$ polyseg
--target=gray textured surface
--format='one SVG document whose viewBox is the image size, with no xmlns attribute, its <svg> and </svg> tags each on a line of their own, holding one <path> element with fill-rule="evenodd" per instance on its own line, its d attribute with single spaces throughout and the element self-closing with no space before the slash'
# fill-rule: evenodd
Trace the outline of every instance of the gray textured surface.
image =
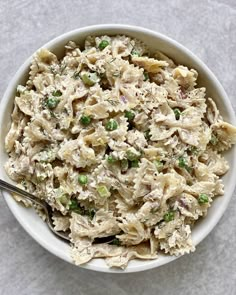
<svg viewBox="0 0 236 295">
<path fill-rule="evenodd" d="M 160 1 L 149 0 L 141 1 L 134 0 L 70 1 L 38 1 L 22 0 L 8 1 L 0 0 L 0 98 L 3 94 L 9 81 L 23 61 L 41 45 L 64 32 L 83 26 L 100 23 L 123 23 L 143 26 L 164 33 L 182 43 L 199 56 L 213 71 L 222 83 L 228 94 L 236 111 L 235 87 L 236 67 L 236 0 L 203 1 L 182 0 Z M 4 201 L 0 199 L 0 226 L 1 230 L 0 249 L 0 294 L 4 295 L 21 294 L 27 295 L 50 294 L 66 295 L 81 294 L 97 295 L 116 294 L 122 295 L 129 294 L 169 294 L 190 294 L 232 295 L 236 294 L 236 253 L 235 249 L 236 239 L 235 229 L 236 225 L 236 205 L 235 194 L 226 213 L 212 233 L 200 244 L 194 254 L 181 258 L 170 264 L 157 269 L 141 273 L 116 276 L 88 271 L 70 265 L 58 259 L 39 246 L 19 225 L 7 207 Z"/>
</svg>

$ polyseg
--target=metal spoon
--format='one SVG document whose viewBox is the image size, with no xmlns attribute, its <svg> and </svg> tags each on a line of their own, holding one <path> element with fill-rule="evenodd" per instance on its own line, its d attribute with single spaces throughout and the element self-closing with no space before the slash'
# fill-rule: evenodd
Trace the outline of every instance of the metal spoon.
<svg viewBox="0 0 236 295">
<path fill-rule="evenodd" d="M 46 222 L 48 226 L 48 227 L 52 232 L 53 234 L 67 242 L 71 241 L 70 240 L 68 232 L 56 231 L 54 228 L 52 217 L 52 210 L 51 208 L 45 201 L 37 199 L 35 196 L 23 190 L 4 181 L 0 179 L 0 189 L 15 193 L 28 200 L 32 202 L 36 205 L 39 205 L 44 211 L 46 215 Z M 93 243 L 95 244 L 108 243 L 112 243 L 112 242 L 115 238 L 115 236 L 108 236 L 110 237 L 96 238 L 94 239 Z"/>
<path fill-rule="evenodd" d="M 51 208 L 45 201 L 37 199 L 35 196 L 23 190 L 4 181 L 0 179 L 0 188 L 5 190 L 11 192 L 15 193 L 28 200 L 32 202 L 36 205 L 39 205 L 44 211 L 46 215 L 46 222 L 50 230 L 58 237 L 69 242 L 69 240 L 68 233 L 60 232 L 55 230 L 54 227 L 52 217 L 52 212 Z"/>
</svg>

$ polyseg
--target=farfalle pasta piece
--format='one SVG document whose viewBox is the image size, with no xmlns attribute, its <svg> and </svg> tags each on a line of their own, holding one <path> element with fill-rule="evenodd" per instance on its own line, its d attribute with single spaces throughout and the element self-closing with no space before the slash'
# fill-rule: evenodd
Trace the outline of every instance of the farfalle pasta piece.
<svg viewBox="0 0 236 295">
<path fill-rule="evenodd" d="M 131 215 L 129 217 L 125 218 L 123 218 L 121 223 L 119 225 L 120 229 L 124 232 L 121 234 L 116 236 L 121 242 L 122 244 L 127 245 L 137 245 L 144 241 L 148 240 L 150 238 L 151 232 L 150 234 L 150 229 L 145 229 L 144 224 L 139 221 L 138 219 Z"/>
<path fill-rule="evenodd" d="M 208 166 L 208 170 L 213 173 L 219 176 L 221 176 L 225 174 L 229 169 L 229 165 L 228 163 L 221 155 L 214 151 L 209 149 L 207 155 L 208 153 L 208 158 L 206 164 Z"/>
<path fill-rule="evenodd" d="M 80 215 L 81 214 L 72 213 L 72 218 L 70 221 L 71 237 L 72 241 L 76 244 L 76 240 L 82 238 L 88 238 L 92 240 L 96 238 L 100 238 L 115 235 L 119 233 L 120 229 L 116 220 L 116 218 L 114 218 L 112 213 L 104 211 L 103 209 L 99 209 L 101 210 L 97 211 L 95 217 L 91 220 L 90 221 L 89 217 Z"/>
<path fill-rule="evenodd" d="M 214 102 L 212 98 L 208 98 L 207 103 L 207 113 L 206 115 L 209 122 L 211 124 L 217 123 L 218 121 L 222 119 L 220 115 L 220 113 L 217 107 L 215 102 Z"/>
<path fill-rule="evenodd" d="M 91 145 L 95 147 L 100 146 L 105 146 L 109 139 L 108 134 L 104 127 L 103 127 L 101 123 L 98 123 L 95 128 L 94 132 L 87 134 L 83 137 L 84 143 L 87 145 Z"/>
<path fill-rule="evenodd" d="M 106 262 L 109 267 L 115 267 L 125 269 L 127 266 L 129 261 L 132 259 L 136 258 L 146 260 L 155 259 L 158 257 L 156 253 L 152 253 L 150 246 L 145 243 L 143 243 L 136 246 L 131 247 L 127 248 L 122 248 L 122 252 L 119 256 L 117 255 L 106 259 Z"/>
<path fill-rule="evenodd" d="M 174 220 L 164 224 L 160 226 L 155 226 L 154 236 L 159 239 L 160 244 L 160 248 L 166 252 L 164 253 L 170 253 L 177 256 L 180 255 L 194 251 L 195 248 L 192 242 L 191 237 L 191 229 L 189 225 L 185 225 L 183 222 L 182 218 L 176 217 Z"/>
<path fill-rule="evenodd" d="M 204 194 L 211 195 L 214 191 L 215 187 L 215 183 L 207 181 L 200 181 L 190 186 L 185 186 L 184 191 L 191 194 L 195 196 L 199 196 L 200 194 Z"/>
<path fill-rule="evenodd" d="M 186 89 L 193 89 L 196 84 L 196 82 L 198 75 L 197 71 L 193 69 L 189 70 L 187 67 L 183 66 L 178 66 L 173 70 L 172 75 L 179 85 Z"/>
<path fill-rule="evenodd" d="M 20 110 L 25 114 L 32 117 L 34 114 L 34 105 L 35 105 L 34 101 L 37 99 L 37 95 L 32 91 L 30 92 L 24 92 L 20 97 L 16 96 L 15 99 L 15 101 Z"/>
<path fill-rule="evenodd" d="M 88 262 L 93 258 L 101 258 L 106 257 L 106 259 L 109 259 L 109 257 L 115 257 L 120 258 L 124 250 L 122 247 L 112 246 L 114 245 L 103 244 L 91 245 L 91 243 L 86 239 L 80 239 L 80 241 L 77 246 L 72 248 L 71 251 L 71 256 L 73 259 L 76 265 L 79 265 L 84 264 Z M 115 266 L 115 261 L 114 264 Z"/>
<path fill-rule="evenodd" d="M 217 123 L 216 123 L 211 126 L 213 134 L 216 136 L 217 143 L 215 146 L 215 148 L 219 151 L 224 151 L 229 149 L 232 145 L 236 143 L 236 127 L 226 122 L 219 122 Z"/>
<path fill-rule="evenodd" d="M 143 181 L 143 178 L 146 173 L 152 177 L 156 171 L 155 165 L 147 160 L 146 159 L 142 159 L 141 163 L 138 169 L 137 170 L 135 178 L 134 193 L 134 198 L 138 198 L 143 197 L 150 192 L 150 185 L 146 185 Z"/>
<path fill-rule="evenodd" d="M 28 120 L 28 118 L 24 117 L 22 113 L 20 112 L 18 107 L 15 104 L 12 117 L 12 121 L 10 129 L 5 139 L 5 148 L 8 153 L 9 153 L 13 150 L 17 140 L 21 137 L 23 131 L 27 124 Z"/>
<path fill-rule="evenodd" d="M 127 135 L 127 141 L 130 145 L 136 147 L 134 148 L 142 149 L 147 146 L 147 140 L 146 140 L 144 135 L 143 132 L 141 132 L 137 130 L 136 131 L 130 130 L 132 131 L 128 131 L 126 137 Z"/>
<path fill-rule="evenodd" d="M 94 143 L 97 148 L 99 145 L 99 149 L 94 149 L 90 147 L 84 141 L 84 137 L 89 133 L 82 133 L 76 140 L 64 141 L 60 146 L 58 153 L 59 158 L 76 167 L 84 167 L 89 166 L 96 163 L 97 161 L 101 160 L 103 156 L 105 151 L 105 146 L 103 145 L 107 142 L 107 138 L 104 132 L 103 134 L 105 138 L 100 138 L 100 142 L 96 144 Z M 87 142 L 90 143 L 90 141 Z"/>
<path fill-rule="evenodd" d="M 70 226 L 70 218 L 65 216 L 55 216 L 51 217 L 53 218 L 54 229 L 57 231 L 64 231 L 64 232 L 68 230 Z"/>
<path fill-rule="evenodd" d="M 51 72 L 50 67 L 51 65 L 59 63 L 56 55 L 46 49 L 42 48 L 34 55 L 31 65 L 29 73 L 29 80 L 27 81 L 27 85 L 30 89 L 32 87 L 34 78 L 35 78 L 38 73 L 46 72 L 49 73 Z"/>
<path fill-rule="evenodd" d="M 143 69 L 150 73 L 158 73 L 162 67 L 167 67 L 169 63 L 163 60 L 158 60 L 153 58 L 143 57 L 133 56 L 132 58 L 132 62 L 140 67 L 145 68 Z"/>
<path fill-rule="evenodd" d="M 195 197 L 187 193 L 182 193 L 176 201 L 174 205 L 174 209 L 176 210 L 178 209 L 182 215 L 193 219 L 196 220 L 201 216 L 203 216 L 207 214 L 207 211 L 210 206 L 212 199 L 208 200 L 210 201 L 204 204 L 199 204 L 198 199 Z"/>
<path fill-rule="evenodd" d="M 173 68 L 177 66 L 176 65 L 173 60 L 163 53 L 164 52 L 157 51 L 154 54 L 154 58 L 158 60 L 166 61 L 168 63 L 169 67 Z"/>
<path fill-rule="evenodd" d="M 137 219 L 139 220 L 147 226 L 150 227 L 155 225 L 162 220 L 163 220 L 164 215 L 168 210 L 168 205 L 164 199 L 163 194 L 161 194 L 157 189 L 152 192 L 156 195 L 155 196 L 154 200 L 148 196 L 146 201 L 138 211 L 136 214 Z"/>
</svg>

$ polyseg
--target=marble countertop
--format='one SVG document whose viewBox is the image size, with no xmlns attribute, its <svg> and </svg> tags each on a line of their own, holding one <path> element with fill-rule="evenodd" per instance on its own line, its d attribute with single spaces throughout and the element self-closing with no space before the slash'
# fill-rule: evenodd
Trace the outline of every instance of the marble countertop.
<svg viewBox="0 0 236 295">
<path fill-rule="evenodd" d="M 60 0 L 56 1 L 40 0 L 42 1 L 18 0 L 6 1 L 0 0 L 0 97 L 2 96 L 10 80 L 22 62 L 38 48 L 51 39 L 63 33 L 79 27 L 101 23 L 120 23 L 138 25 L 158 31 L 175 39 L 190 49 L 207 64 L 220 80 L 229 96 L 236 112 L 236 85 L 235 81 L 236 73 L 236 0 L 203 1 L 179 0 L 160 1 L 148 0 L 143 1 L 128 0 L 112 1 L 108 0 L 86 1 L 79 0 L 67 1 Z M 196 294 L 207 295 L 236 295 L 236 236 L 235 232 L 236 224 L 236 192 L 229 207 L 217 226 L 211 233 L 197 248 L 195 253 L 183 257 L 167 265 L 146 272 L 122 275 L 114 275 L 93 272 L 78 268 L 56 258 L 40 246 L 23 230 L 7 207 L 3 199 L 0 199 L 0 226 L 2 230 L 0 242 L 0 295 L 28 295 L 51 294 L 63 295 L 84 294 L 88 295 L 111 294 L 115 295 L 138 294 L 150 295 L 155 294 L 169 295 L 173 294 L 188 295 Z"/>
</svg>

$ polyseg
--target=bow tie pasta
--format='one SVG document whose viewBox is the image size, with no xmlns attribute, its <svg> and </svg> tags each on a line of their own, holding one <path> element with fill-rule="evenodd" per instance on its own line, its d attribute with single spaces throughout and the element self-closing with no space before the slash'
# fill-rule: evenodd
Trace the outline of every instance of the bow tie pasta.
<svg viewBox="0 0 236 295">
<path fill-rule="evenodd" d="M 18 85 L 15 99 L 11 127 L 5 141 L 5 148 L 10 157 L 4 166 L 9 176 L 21 187 L 48 203 L 52 207 L 55 229 L 59 231 L 70 231 L 71 247 L 71 255 L 76 264 L 83 264 L 96 257 L 104 257 L 109 267 L 125 268 L 131 259 L 156 259 L 160 251 L 172 255 L 181 255 L 195 250 L 190 234 L 196 220 L 205 216 L 215 197 L 224 194 L 224 188 L 220 177 L 228 171 L 229 166 L 222 153 L 236 143 L 236 128 L 224 121 L 213 99 L 207 96 L 205 87 L 198 87 L 197 80 L 198 74 L 195 70 L 176 63 L 161 52 L 150 53 L 147 47 L 141 41 L 125 36 L 88 36 L 83 48 L 71 40 L 65 47 L 65 56 L 60 59 L 46 49 L 39 50 L 34 56 L 26 85 Z M 44 218 L 40 208 L 36 208 L 37 213 Z M 109 239 L 106 244 L 98 243 L 103 239 Z M 18 202 L 23 200 L 18 196 L 14 196 Z"/>
</svg>

